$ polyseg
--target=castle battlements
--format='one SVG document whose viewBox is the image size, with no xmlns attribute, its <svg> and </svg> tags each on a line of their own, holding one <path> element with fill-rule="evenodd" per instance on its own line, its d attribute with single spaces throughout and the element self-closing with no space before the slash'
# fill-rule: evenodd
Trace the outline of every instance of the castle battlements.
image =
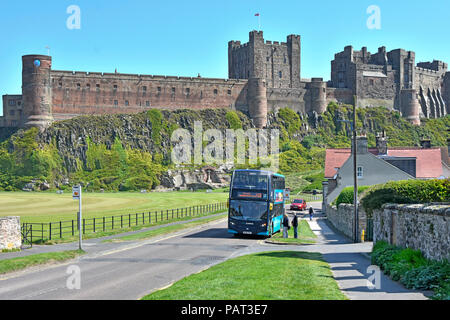
<svg viewBox="0 0 450 320">
<path fill-rule="evenodd" d="M 336 53 L 331 65 L 331 81 L 325 81 L 321 78 L 301 79 L 301 35 L 289 34 L 285 41 L 265 40 L 263 32 L 254 30 L 249 33 L 249 42 L 228 41 L 228 79 L 180 76 L 57 70 L 52 70 L 52 57 L 43 55 L 26 55 L 22 57 L 22 95 L 3 95 L 3 117 L 0 117 L 0 126 L 45 128 L 53 121 L 86 114 L 131 113 L 154 108 L 172 110 L 186 108 L 190 109 L 223 108 L 242 111 L 250 116 L 256 127 L 266 126 L 268 112 L 288 107 L 299 113 L 323 113 L 331 101 L 344 104 L 353 103 L 353 95 L 358 97 L 358 106 L 364 107 L 381 105 L 400 111 L 411 123 L 420 124 L 420 117 L 440 117 L 449 113 L 450 99 L 450 72 L 447 72 L 448 65 L 442 61 L 422 62 L 415 65 L 415 52 L 398 49 L 387 52 L 386 47 L 382 46 L 372 55 L 365 46 L 358 52 L 351 46 L 346 46 L 343 51 Z"/>
</svg>

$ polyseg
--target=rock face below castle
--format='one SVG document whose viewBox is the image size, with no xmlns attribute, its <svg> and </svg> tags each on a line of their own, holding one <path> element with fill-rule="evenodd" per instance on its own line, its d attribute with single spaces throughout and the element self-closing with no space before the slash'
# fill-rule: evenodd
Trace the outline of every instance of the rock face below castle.
<svg viewBox="0 0 450 320">
<path fill-rule="evenodd" d="M 52 69 L 52 57 L 39 55 L 22 56 L 22 95 L 3 95 L 3 115 L 0 119 L 0 127 L 46 127 L 53 121 L 69 119 L 80 115 L 126 113 L 136 113 L 152 108 L 173 110 L 178 109 L 193 109 L 226 108 L 242 111 L 251 117 L 255 126 L 261 128 L 267 124 L 267 113 L 287 106 L 299 113 L 322 114 L 330 101 L 353 104 L 353 96 L 357 96 L 359 107 L 383 106 L 400 111 L 411 123 L 420 124 L 420 117 L 434 118 L 444 116 L 449 113 L 450 97 L 450 74 L 445 63 L 437 61 L 415 64 L 415 53 L 401 49 L 388 52 L 383 46 L 376 54 L 372 54 L 365 48 L 358 52 L 349 47 L 337 54 L 332 62 L 331 81 L 327 83 L 321 78 L 301 80 L 301 38 L 297 35 L 288 35 L 286 42 L 264 41 L 263 31 L 252 31 L 249 35 L 249 42 L 232 41 L 228 42 L 228 53 L 229 79 L 220 79 L 196 77 L 180 77 L 111 73 L 59 71 Z"/>
</svg>

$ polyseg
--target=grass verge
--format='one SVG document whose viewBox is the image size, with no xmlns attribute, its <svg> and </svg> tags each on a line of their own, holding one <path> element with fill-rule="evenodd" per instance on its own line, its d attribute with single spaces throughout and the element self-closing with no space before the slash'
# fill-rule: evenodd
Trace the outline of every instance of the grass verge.
<svg viewBox="0 0 450 320">
<path fill-rule="evenodd" d="M 187 277 L 177 282 L 170 287 L 150 294 L 141 299 L 145 300 L 346 300 L 345 295 L 340 291 L 336 282 L 333 278 L 329 265 L 323 261 L 322 254 L 314 253 L 279 251 L 280 252 L 268 252 L 253 254 L 232 259 L 212 267 L 202 272 Z"/>
<path fill-rule="evenodd" d="M 190 228 L 225 218 L 228 214 L 225 214 L 203 219 L 182 224 L 172 225 L 166 227 L 162 227 L 157 229 L 145 231 L 137 233 L 130 235 L 119 237 L 112 239 L 106 240 L 103 242 L 115 242 L 130 241 L 143 240 L 151 238 L 159 235 L 173 233 L 185 229 Z"/>
<path fill-rule="evenodd" d="M 311 244 L 315 243 L 316 235 L 312 231 L 307 221 L 299 219 L 298 234 L 298 239 L 294 239 L 294 231 L 292 226 L 288 233 L 289 238 L 283 238 L 282 231 L 274 235 L 272 238 L 268 239 L 268 241 L 273 243 L 288 244 Z"/>
<path fill-rule="evenodd" d="M 84 251 L 76 250 L 71 251 L 67 251 L 47 253 L 38 254 L 15 258 L 10 259 L 0 260 L 0 274 L 4 274 L 25 269 L 26 268 L 33 266 L 46 264 L 54 262 L 61 262 L 72 259 L 76 258 L 76 257 L 85 253 Z"/>
<path fill-rule="evenodd" d="M 112 236 L 129 232 L 136 231 L 155 226 L 163 225 L 183 221 L 188 221 L 194 219 L 218 214 L 223 212 L 223 210 L 218 211 L 206 214 L 171 219 L 167 220 L 163 220 L 153 223 L 121 228 L 113 230 L 105 231 L 90 232 L 83 235 L 83 240 Z M 54 239 L 50 240 L 46 239 L 32 242 L 36 244 L 50 245 L 74 242 L 78 241 L 78 232 L 73 236 L 66 236 L 62 238 Z"/>
</svg>

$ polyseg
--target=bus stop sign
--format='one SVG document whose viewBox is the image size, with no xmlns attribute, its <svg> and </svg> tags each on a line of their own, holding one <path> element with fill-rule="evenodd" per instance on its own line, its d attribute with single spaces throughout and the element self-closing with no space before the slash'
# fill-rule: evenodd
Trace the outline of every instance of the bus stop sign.
<svg viewBox="0 0 450 320">
<path fill-rule="evenodd" d="M 72 191 L 73 195 L 73 199 L 75 200 L 79 200 L 80 198 L 80 186 L 73 186 Z"/>
</svg>

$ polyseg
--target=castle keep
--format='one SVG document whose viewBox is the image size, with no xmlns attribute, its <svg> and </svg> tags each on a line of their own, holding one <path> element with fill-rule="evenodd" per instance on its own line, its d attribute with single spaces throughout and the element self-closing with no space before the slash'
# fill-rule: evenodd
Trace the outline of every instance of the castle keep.
<svg viewBox="0 0 450 320">
<path fill-rule="evenodd" d="M 346 47 L 343 52 L 337 54 L 331 64 L 331 81 L 325 83 L 322 78 L 301 79 L 301 38 L 297 35 L 288 35 L 286 42 L 264 41 L 263 31 L 251 31 L 248 42 L 232 41 L 228 42 L 228 79 L 220 79 L 196 77 L 181 77 L 110 73 L 60 71 L 52 69 L 52 57 L 41 55 L 27 55 L 22 57 L 22 95 L 3 95 L 3 115 L 0 119 L 0 127 L 46 127 L 53 121 L 68 119 L 80 115 L 141 112 L 150 108 L 175 109 L 227 108 L 244 112 L 250 116 L 256 127 L 263 128 L 267 123 L 267 113 L 287 106 L 299 113 L 322 114 L 330 101 L 349 104 L 353 102 L 353 95 L 358 96 L 358 107 L 382 106 L 400 111 L 404 117 L 415 124 L 420 124 L 420 117 L 431 118 L 442 117 L 449 113 L 450 99 L 450 74 L 445 63 L 438 61 L 415 64 L 415 53 L 401 49 L 388 52 L 382 46 L 375 55 L 364 49 L 355 52 L 352 47 Z"/>
</svg>

